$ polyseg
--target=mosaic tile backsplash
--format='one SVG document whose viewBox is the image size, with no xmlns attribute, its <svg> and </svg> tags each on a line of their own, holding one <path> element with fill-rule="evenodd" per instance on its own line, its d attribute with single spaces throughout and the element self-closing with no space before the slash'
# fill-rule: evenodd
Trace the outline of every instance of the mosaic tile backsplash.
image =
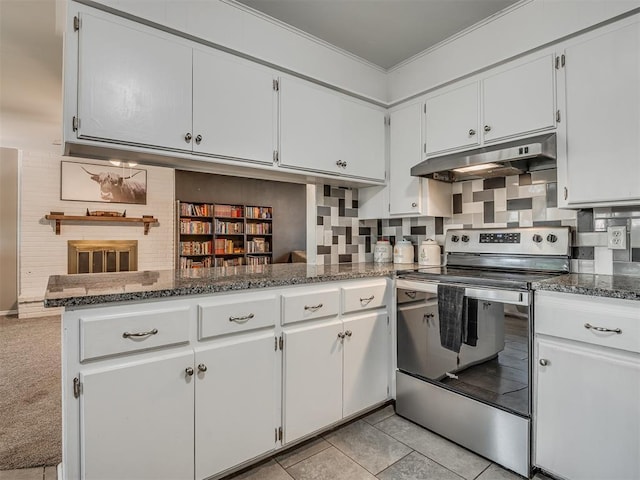
<svg viewBox="0 0 640 480">
<path fill-rule="evenodd" d="M 546 226 L 570 226 L 573 233 L 572 268 L 574 272 L 588 273 L 640 275 L 640 208 L 577 210 L 557 209 L 557 190 L 556 169 L 518 175 L 454 183 L 452 199 L 453 214 L 451 218 L 421 217 L 366 220 L 358 220 L 358 190 L 326 185 L 316 190 L 317 213 L 316 234 L 318 264 L 345 262 L 373 262 L 373 246 L 378 239 L 389 239 L 393 245 L 397 239 L 404 238 L 413 242 L 415 251 L 423 239 L 432 238 L 443 246 L 445 231 L 450 228 L 474 228 Z M 626 224 L 628 237 L 626 250 L 611 250 L 607 248 L 606 227 Z"/>
</svg>

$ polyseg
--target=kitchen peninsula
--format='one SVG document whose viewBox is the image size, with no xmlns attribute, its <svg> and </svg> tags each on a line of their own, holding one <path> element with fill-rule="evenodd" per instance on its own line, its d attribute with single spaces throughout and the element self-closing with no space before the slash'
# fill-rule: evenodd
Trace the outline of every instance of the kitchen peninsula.
<svg viewBox="0 0 640 480">
<path fill-rule="evenodd" d="M 392 303 L 392 278 L 395 272 L 414 268 L 414 264 L 342 264 L 336 265 L 277 264 L 261 266 L 51 276 L 45 300 L 47 306 L 66 307 L 63 316 L 63 457 L 61 478 L 217 478 L 379 406 L 393 398 Z"/>
</svg>

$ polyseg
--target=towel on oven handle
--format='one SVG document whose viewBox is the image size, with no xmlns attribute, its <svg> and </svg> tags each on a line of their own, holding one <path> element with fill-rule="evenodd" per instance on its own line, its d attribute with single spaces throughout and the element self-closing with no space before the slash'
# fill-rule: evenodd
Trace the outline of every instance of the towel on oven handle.
<svg viewBox="0 0 640 480">
<path fill-rule="evenodd" d="M 441 346 L 449 350 L 459 353 L 462 343 L 475 347 L 477 344 L 477 300 L 465 297 L 465 287 L 450 285 L 438 284 L 438 303 L 439 325 Z"/>
</svg>

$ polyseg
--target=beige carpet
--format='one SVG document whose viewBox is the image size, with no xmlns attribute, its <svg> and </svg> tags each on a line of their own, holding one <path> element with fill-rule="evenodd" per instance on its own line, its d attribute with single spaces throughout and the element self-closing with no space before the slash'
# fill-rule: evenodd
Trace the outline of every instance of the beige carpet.
<svg viewBox="0 0 640 480">
<path fill-rule="evenodd" d="M 17 318 L 0 316 L 0 470 L 6 470 L 56 464 L 61 461 L 61 397 L 60 374 L 60 316 L 18 320 Z"/>
</svg>

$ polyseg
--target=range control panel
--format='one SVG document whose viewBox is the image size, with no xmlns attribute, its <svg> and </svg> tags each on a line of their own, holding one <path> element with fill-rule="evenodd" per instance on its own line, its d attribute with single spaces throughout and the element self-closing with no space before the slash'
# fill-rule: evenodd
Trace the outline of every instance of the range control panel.
<svg viewBox="0 0 640 480">
<path fill-rule="evenodd" d="M 521 234 L 519 232 L 515 233 L 498 232 L 494 233 L 479 233 L 479 243 L 520 243 Z"/>
<path fill-rule="evenodd" d="M 570 255 L 570 227 L 525 227 L 523 228 L 457 229 L 451 229 L 446 232 L 445 247 L 445 253 L 475 253 L 479 254 L 486 253 L 529 255 L 553 255 L 557 256 Z"/>
</svg>

